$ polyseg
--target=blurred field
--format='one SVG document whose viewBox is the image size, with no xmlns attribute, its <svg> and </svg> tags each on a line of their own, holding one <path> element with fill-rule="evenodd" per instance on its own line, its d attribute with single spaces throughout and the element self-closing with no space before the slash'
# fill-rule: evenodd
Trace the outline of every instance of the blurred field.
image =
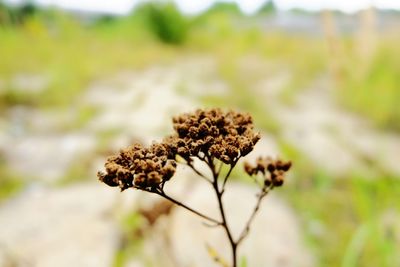
<svg viewBox="0 0 400 267">
<path fill-rule="evenodd" d="M 124 73 L 140 73 L 132 79 L 137 80 L 150 69 L 183 76 L 173 89 L 177 96 L 188 100 L 185 107 L 197 108 L 191 104 L 241 109 L 252 113 L 257 128 L 275 143 L 280 155 L 295 162 L 289 184 L 277 192 L 295 212 L 300 222 L 302 235 L 316 260 L 316 266 L 399 266 L 400 262 L 400 206 L 397 201 L 400 194 L 399 150 L 400 130 L 400 13 L 369 10 L 353 16 L 336 13 L 278 13 L 269 5 L 253 16 L 245 16 L 232 4 L 219 4 L 199 16 L 185 17 L 171 4 L 160 6 L 152 4 L 144 5 L 125 17 L 67 12 L 55 9 L 40 9 L 34 6 L 17 9 L 0 3 L 0 176 L 0 208 L 36 184 L 58 188 L 96 179 L 94 170 L 105 157 L 116 149 L 114 140 L 118 138 L 147 140 L 140 128 L 124 131 L 117 127 L 105 125 L 100 130 L 90 125 L 107 108 L 89 104 L 84 100 L 97 83 L 101 84 L 97 92 L 101 95 L 102 84 L 115 89 L 114 96 L 133 81 L 125 82 Z M 31 137 L 55 137 L 55 143 L 76 132 L 92 140 L 87 151 L 74 154 L 58 179 L 43 180 L 35 171 L 22 172 L 12 166 L 31 166 L 27 162 L 31 160 L 14 154 L 11 140 L 16 140 L 15 147 Z M 121 224 L 121 232 L 126 234 L 127 244 L 115 252 L 114 266 L 123 266 L 141 243 L 128 235 L 140 224 L 136 213 L 126 215 Z M 318 137 L 326 139 L 351 158 L 340 166 L 341 155 L 320 146 Z M 143 93 L 135 95 L 136 107 L 152 96 L 150 87 L 139 89 Z M 357 132 L 346 126 L 355 124 L 366 144 L 357 143 Z M 34 114 L 53 114 L 36 125 Z M 297 21 L 312 21 L 310 25 L 300 29 Z M 322 115 L 322 122 L 314 127 L 314 115 Z M 155 119 L 158 107 L 154 106 L 148 120 Z M 239 181 L 248 182 L 239 170 L 235 175 Z M 48 168 L 45 158 L 43 164 L 33 167 L 39 170 Z M 162 86 L 163 80 L 154 79 L 153 84 Z M 350 27 L 340 25 L 345 20 L 350 21 Z M 155 135 L 170 129 L 161 127 Z M 32 142 L 21 145 L 21 152 Z M 293 22 L 281 26 L 284 19 Z M 202 88 L 215 83 L 215 88 Z M 198 65 L 198 58 L 207 62 Z M 307 139 L 309 133 L 317 135 Z M 40 152 L 41 147 L 32 146 Z"/>
</svg>

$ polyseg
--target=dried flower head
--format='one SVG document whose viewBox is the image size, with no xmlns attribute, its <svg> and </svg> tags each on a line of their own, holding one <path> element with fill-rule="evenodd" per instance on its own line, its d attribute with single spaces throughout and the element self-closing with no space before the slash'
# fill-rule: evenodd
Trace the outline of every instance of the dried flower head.
<svg viewBox="0 0 400 267">
<path fill-rule="evenodd" d="M 112 156 L 108 158 L 105 167 L 106 172 L 98 172 L 98 176 L 100 180 L 110 186 L 119 186 L 123 190 L 132 187 L 143 189 L 147 189 L 156 188 L 161 186 L 172 177 L 175 172 L 176 166 L 176 162 L 170 158 L 169 150 L 167 145 L 162 143 L 155 143 L 148 148 L 137 144 L 120 151 L 119 155 Z"/>
<path fill-rule="evenodd" d="M 253 124 L 252 117 L 248 114 L 231 111 L 224 112 L 220 109 L 210 109 L 206 110 L 197 110 L 192 113 L 186 113 L 173 118 L 173 126 L 176 134 L 166 139 L 166 141 L 175 153 L 186 159 L 193 156 L 201 157 L 205 155 L 216 158 L 227 164 L 232 164 L 240 157 L 245 156 L 253 150 L 254 146 L 260 138 L 260 134 L 253 131 Z"/>
<path fill-rule="evenodd" d="M 245 161 L 244 169 L 247 174 L 251 176 L 261 173 L 263 177 L 264 181 L 264 185 L 268 187 L 269 185 L 277 186 L 281 186 L 284 181 L 285 174 L 291 167 L 292 163 L 289 161 L 285 162 L 281 160 L 274 160 L 270 157 L 258 157 L 254 166 L 249 163 Z"/>
</svg>

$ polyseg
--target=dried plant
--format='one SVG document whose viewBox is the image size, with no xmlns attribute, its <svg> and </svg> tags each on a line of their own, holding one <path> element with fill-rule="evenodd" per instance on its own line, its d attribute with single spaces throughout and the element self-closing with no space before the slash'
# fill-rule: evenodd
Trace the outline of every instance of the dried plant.
<svg viewBox="0 0 400 267">
<path fill-rule="evenodd" d="M 148 147 L 137 144 L 120 151 L 118 155 L 109 157 L 105 165 L 105 172 L 98 172 L 99 180 L 110 186 L 117 186 L 122 190 L 132 188 L 156 194 L 199 216 L 213 225 L 223 228 L 228 238 L 232 252 L 232 266 L 237 267 L 237 249 L 248 234 L 252 223 L 263 199 L 273 188 L 281 186 L 284 181 L 285 173 L 291 168 L 291 162 L 286 162 L 268 157 L 259 157 L 254 164 L 244 163 L 244 170 L 256 182 L 260 189 L 255 206 L 243 230 L 237 238 L 234 237 L 226 217 L 225 207 L 222 201 L 226 185 L 234 168 L 240 159 L 250 153 L 260 138 L 260 134 L 253 131 L 252 117 L 248 114 L 231 111 L 225 112 L 219 109 L 211 109 L 207 110 L 197 110 L 192 113 L 186 113 L 173 118 L 174 134 L 165 138 L 161 143 L 155 143 Z M 164 189 L 165 185 L 175 174 L 178 158 L 184 159 L 178 161 L 188 166 L 201 178 L 211 185 L 212 190 L 216 196 L 221 218 L 213 218 L 194 209 L 168 195 Z M 199 160 L 209 168 L 211 176 L 204 175 L 194 163 L 195 158 Z M 227 165 L 229 170 L 225 173 L 221 172 L 223 165 Z"/>
</svg>

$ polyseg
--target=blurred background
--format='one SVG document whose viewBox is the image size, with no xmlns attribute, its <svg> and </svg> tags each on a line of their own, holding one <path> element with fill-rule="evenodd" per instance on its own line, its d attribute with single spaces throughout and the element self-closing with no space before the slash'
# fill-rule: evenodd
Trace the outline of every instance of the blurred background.
<svg viewBox="0 0 400 267">
<path fill-rule="evenodd" d="M 357 1 L 256 0 L 250 1 L 165 1 L 159 2 L 126 0 L 110 1 L 78 1 L 48 0 L 26 1 L 0 1 L 0 266 L 218 266 L 208 257 L 205 243 L 219 236 L 215 231 L 203 226 L 200 220 L 185 212 L 181 214 L 156 198 L 132 191 L 120 192 L 97 182 L 96 171 L 101 170 L 107 156 L 134 142 L 148 144 L 172 132 L 171 116 L 201 107 L 233 108 L 251 113 L 262 138 L 252 156 L 271 155 L 293 160 L 294 165 L 286 185 L 267 197 L 263 206 L 268 212 L 260 214 L 260 226 L 251 232 L 240 266 L 400 266 L 400 53 L 400 2 L 395 0 Z M 187 199 L 200 209 L 214 201 L 194 183 L 192 200 L 179 185 L 174 192 L 178 199 Z M 234 175 L 236 190 L 250 190 L 250 197 L 233 199 L 252 208 L 255 189 L 239 169 Z M 205 241 L 195 234 L 205 228 Z M 191 177 L 190 171 L 183 169 L 180 176 Z M 242 218 L 246 208 L 236 210 Z M 215 250 L 223 253 L 224 248 L 216 246 Z"/>
</svg>

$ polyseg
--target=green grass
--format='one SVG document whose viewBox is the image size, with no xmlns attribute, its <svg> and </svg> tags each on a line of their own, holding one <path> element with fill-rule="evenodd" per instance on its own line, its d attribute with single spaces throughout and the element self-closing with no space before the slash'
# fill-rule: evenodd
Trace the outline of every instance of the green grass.
<svg viewBox="0 0 400 267">
<path fill-rule="evenodd" d="M 121 232 L 121 240 L 119 248 L 115 253 L 113 262 L 112 267 L 124 267 L 128 260 L 139 256 L 142 248 L 142 244 L 139 231 L 143 231 L 143 218 L 137 213 L 133 212 L 128 214 L 121 218 L 120 222 Z"/>
<path fill-rule="evenodd" d="M 111 37 L 109 28 L 102 26 L 95 28 L 85 28 L 75 24 L 72 19 L 63 18 L 61 23 L 55 25 L 56 33 L 50 32 L 42 22 L 34 20 L 29 22 L 25 27 L 16 29 L 0 28 L 0 54 L 2 58 L 0 65 L 1 78 L 8 84 L 14 75 L 24 73 L 42 75 L 50 78 L 49 83 L 42 93 L 34 96 L 20 95 L 11 88 L 6 88 L 0 94 L 0 105 L 5 106 L 28 103 L 39 106 L 68 106 L 92 81 L 101 79 L 103 77 L 108 77 L 114 72 L 126 69 L 138 69 L 156 62 L 158 63 L 168 60 L 177 50 L 172 47 L 167 47 L 152 40 L 139 33 L 129 32 L 129 28 L 134 29 L 136 28 L 132 21 L 128 20 L 118 23 L 114 27 L 115 34 Z"/>
<path fill-rule="evenodd" d="M 398 85 L 400 82 L 400 57 L 397 51 L 400 44 L 400 38 L 383 35 L 380 36 L 374 53 L 370 54 L 366 60 L 355 56 L 346 58 L 345 65 L 342 66 L 345 75 L 341 85 L 337 92 L 339 100 L 347 107 L 351 110 L 355 111 L 367 117 L 377 126 L 387 130 L 400 131 L 400 89 Z M 350 55 L 358 48 L 355 44 L 351 44 L 346 53 Z"/>
<path fill-rule="evenodd" d="M 93 178 L 97 176 L 95 172 L 92 173 L 91 166 L 92 160 L 93 162 L 94 155 L 88 155 L 90 156 L 86 156 L 83 158 L 77 159 L 68 169 L 63 175 L 62 177 L 57 180 L 56 185 L 60 186 L 64 186 L 79 182 L 85 181 L 89 181 L 93 180 Z"/>
<path fill-rule="evenodd" d="M 23 189 L 26 182 L 23 178 L 16 175 L 11 172 L 3 162 L 0 162 L 0 203 L 5 200 L 15 195 Z"/>
<path fill-rule="evenodd" d="M 399 229 L 397 223 L 385 224 L 385 217 L 390 213 L 400 216 L 400 206 L 397 202 L 397 197 L 400 193 L 400 177 L 375 177 L 375 179 L 368 179 L 356 176 L 334 177 L 324 171 L 317 168 L 294 148 L 285 143 L 281 143 L 281 148 L 286 158 L 292 159 L 294 163 L 290 180 L 284 190 L 279 191 L 291 204 L 298 211 L 303 227 L 305 236 L 318 261 L 318 266 L 382 266 L 393 267 L 399 264 L 396 253 L 400 247 L 400 240 L 396 240 L 396 234 L 399 235 Z"/>
<path fill-rule="evenodd" d="M 384 213 L 389 210 L 395 208 L 398 215 L 399 207 L 393 206 L 396 201 L 396 197 L 400 192 L 400 187 L 398 181 L 393 179 L 381 179 L 375 182 L 357 178 L 348 177 L 346 181 L 336 180 L 328 187 L 317 189 L 301 187 L 287 192 L 288 194 L 297 192 L 294 202 L 298 211 L 304 211 L 303 219 L 306 223 L 318 222 L 324 231 L 323 235 L 316 235 L 310 230 L 314 247 L 320 259 L 321 266 L 333 266 L 341 262 L 343 266 L 397 266 L 388 259 L 396 257 L 395 252 L 399 244 L 385 234 L 390 229 L 384 229 L 382 221 Z M 316 177 L 313 179 L 322 179 Z"/>
</svg>

